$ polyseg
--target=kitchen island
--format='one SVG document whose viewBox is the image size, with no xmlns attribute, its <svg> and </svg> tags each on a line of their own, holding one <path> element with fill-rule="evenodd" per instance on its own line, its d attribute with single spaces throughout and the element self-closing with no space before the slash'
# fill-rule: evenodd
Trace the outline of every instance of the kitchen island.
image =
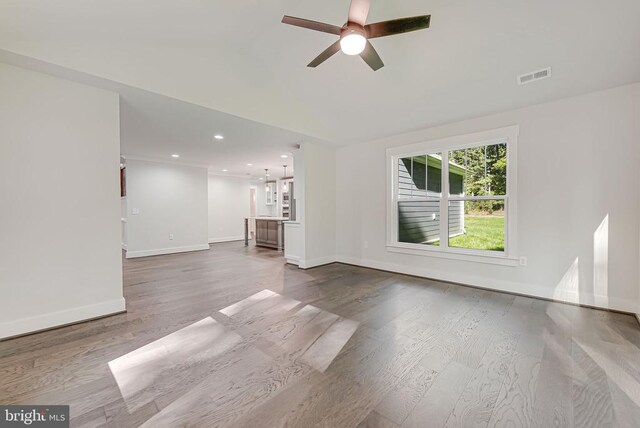
<svg viewBox="0 0 640 428">
<path fill-rule="evenodd" d="M 256 246 L 271 248 L 279 250 L 284 250 L 284 222 L 289 220 L 285 217 L 273 217 L 263 216 L 261 217 L 249 217 L 245 218 L 245 246 L 248 246 L 249 236 L 249 220 L 256 220 Z"/>
</svg>

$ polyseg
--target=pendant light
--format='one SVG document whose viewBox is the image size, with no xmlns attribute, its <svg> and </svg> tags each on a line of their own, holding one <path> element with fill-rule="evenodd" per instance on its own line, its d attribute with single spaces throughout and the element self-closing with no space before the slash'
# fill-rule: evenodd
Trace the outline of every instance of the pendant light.
<svg viewBox="0 0 640 428">
<path fill-rule="evenodd" d="M 265 190 L 268 191 L 269 191 L 269 186 L 267 182 L 268 180 L 268 170 L 269 169 L 265 168 Z"/>
<path fill-rule="evenodd" d="M 286 171 L 287 165 L 283 165 L 284 170 L 283 181 L 284 181 L 283 188 L 283 192 L 288 192 L 288 181 L 286 181 L 287 174 Z"/>
</svg>

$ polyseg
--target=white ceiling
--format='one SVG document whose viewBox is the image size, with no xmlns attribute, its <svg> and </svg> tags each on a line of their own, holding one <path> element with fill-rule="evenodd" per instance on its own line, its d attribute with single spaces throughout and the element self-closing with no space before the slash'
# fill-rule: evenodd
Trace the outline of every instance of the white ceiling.
<svg viewBox="0 0 640 428">
<path fill-rule="evenodd" d="M 265 178 L 265 168 L 269 169 L 269 179 L 284 177 L 284 165 L 287 165 L 287 175 L 293 175 L 293 160 L 292 153 L 300 143 L 311 139 L 299 134 L 262 124 L 148 92 L 128 88 L 124 90 L 120 89 L 121 145 L 123 154 L 128 158 L 138 157 L 207 166 L 213 174 L 241 176 L 254 179 Z M 216 134 L 224 135 L 224 140 L 213 139 Z M 176 160 L 171 158 L 171 154 L 179 154 L 180 158 Z"/>
<path fill-rule="evenodd" d="M 0 61 L 120 93 L 120 124 L 121 152 L 125 158 L 134 158 L 207 167 L 212 174 L 242 177 L 257 180 L 265 178 L 265 168 L 269 169 L 269 179 L 284 177 L 283 165 L 287 165 L 287 175 L 293 175 L 293 152 L 302 141 L 322 141 L 300 134 L 266 125 L 114 82 L 15 54 L 0 50 Z M 218 133 L 225 138 L 219 141 L 213 137 Z M 178 159 L 172 158 L 173 153 L 179 155 Z"/>
<path fill-rule="evenodd" d="M 640 0 L 403 0 L 373 0 L 369 22 L 432 13 L 431 29 L 373 41 L 386 66 L 374 73 L 358 58 L 338 54 L 316 69 L 305 68 L 308 62 L 335 40 L 335 36 L 280 24 L 283 13 L 340 25 L 345 21 L 350 0 L 220 0 L 198 1 L 152 0 L 72 0 L 44 2 L 40 0 L 3 0 L 0 4 L 0 48 L 246 118 L 341 144 L 367 140 L 397 133 L 633 82 L 640 80 Z M 516 75 L 552 65 L 553 78 L 525 86 L 516 86 Z"/>
</svg>

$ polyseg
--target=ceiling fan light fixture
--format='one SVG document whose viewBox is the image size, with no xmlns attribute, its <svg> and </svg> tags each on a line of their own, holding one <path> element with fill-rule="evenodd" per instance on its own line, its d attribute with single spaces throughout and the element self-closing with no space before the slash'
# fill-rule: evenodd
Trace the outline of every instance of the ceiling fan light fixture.
<svg viewBox="0 0 640 428">
<path fill-rule="evenodd" d="M 340 38 L 323 51 L 310 62 L 307 67 L 315 68 L 340 51 L 351 56 L 360 55 L 366 64 L 374 71 L 378 70 L 385 65 L 369 39 L 391 36 L 429 28 L 431 15 L 425 15 L 394 19 L 375 23 L 367 23 L 369 11 L 372 0 L 351 0 L 346 24 L 341 27 L 331 24 L 285 15 L 282 19 L 282 23 L 307 29 L 340 36 Z"/>
<path fill-rule="evenodd" d="M 358 55 L 364 51 L 366 44 L 367 40 L 364 33 L 364 30 L 356 27 L 357 28 L 348 28 L 342 35 L 340 41 L 340 47 L 343 53 L 347 55 Z"/>
</svg>

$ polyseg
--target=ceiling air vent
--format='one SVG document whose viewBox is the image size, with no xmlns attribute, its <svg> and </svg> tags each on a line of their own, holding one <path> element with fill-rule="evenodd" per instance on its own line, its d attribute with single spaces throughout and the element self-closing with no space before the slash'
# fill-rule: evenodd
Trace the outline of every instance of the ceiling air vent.
<svg viewBox="0 0 640 428">
<path fill-rule="evenodd" d="M 549 67 L 544 69 L 528 73 L 518 76 L 517 80 L 519 85 L 523 85 L 526 84 L 551 77 L 551 67 Z"/>
</svg>

